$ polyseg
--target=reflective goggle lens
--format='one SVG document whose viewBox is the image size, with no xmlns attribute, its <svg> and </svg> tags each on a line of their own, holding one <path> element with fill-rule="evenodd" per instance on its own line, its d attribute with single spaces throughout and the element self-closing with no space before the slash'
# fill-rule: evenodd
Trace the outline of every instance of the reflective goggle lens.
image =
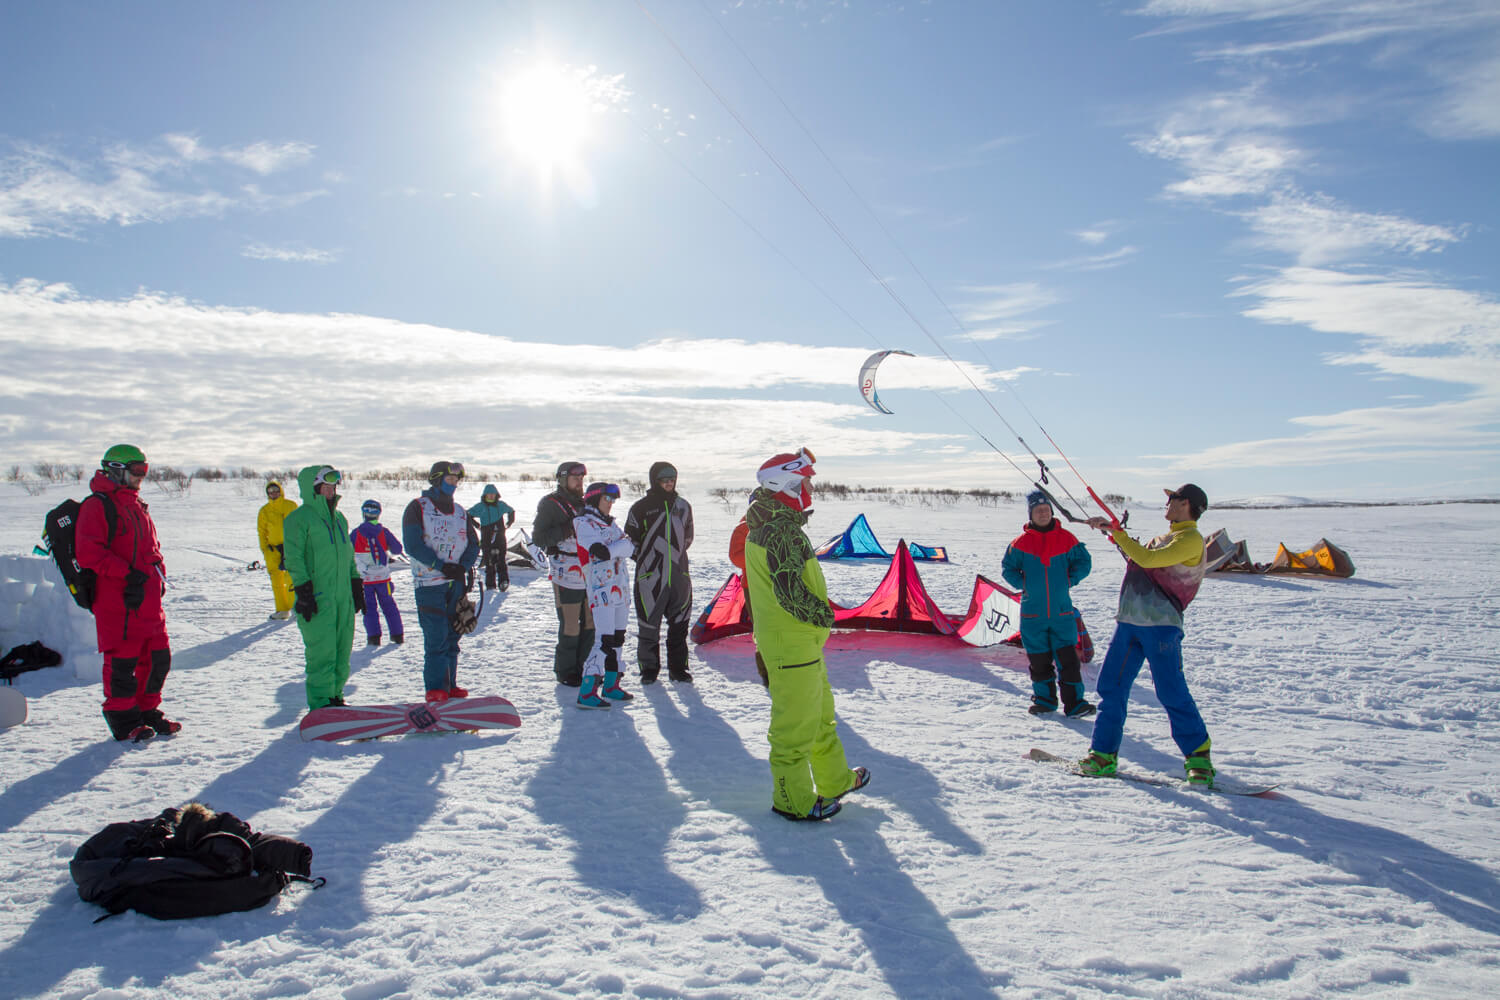
<svg viewBox="0 0 1500 1000">
<path fill-rule="evenodd" d="M 337 484 L 341 482 L 341 475 L 338 470 L 331 467 L 325 466 L 319 470 L 315 478 L 314 483 L 315 487 L 324 484 Z"/>
</svg>

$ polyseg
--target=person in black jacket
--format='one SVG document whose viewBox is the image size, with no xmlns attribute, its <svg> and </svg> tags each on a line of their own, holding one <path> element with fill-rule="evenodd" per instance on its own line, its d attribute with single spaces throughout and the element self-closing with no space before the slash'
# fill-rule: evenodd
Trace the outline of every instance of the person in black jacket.
<svg viewBox="0 0 1500 1000">
<path fill-rule="evenodd" d="M 655 682 L 661 669 L 660 630 L 664 617 L 668 624 L 667 665 L 670 679 L 691 684 L 693 679 L 688 667 L 688 633 L 692 615 L 692 591 L 687 552 L 693 541 L 693 518 L 691 505 L 676 493 L 677 471 L 669 462 L 659 461 L 650 466 L 648 491 L 629 511 L 623 528 L 635 547 L 636 573 L 634 583 L 638 637 L 637 660 L 643 685 Z"/>
<path fill-rule="evenodd" d="M 594 644 L 594 624 L 587 600 L 586 581 L 577 556 L 574 519 L 584 511 L 583 485 L 587 470 L 583 462 L 561 462 L 556 471 L 557 489 L 539 501 L 532 531 L 532 542 L 548 554 L 559 627 L 554 655 L 554 672 L 558 683 L 578 688 L 582 683 L 584 663 Z"/>
</svg>

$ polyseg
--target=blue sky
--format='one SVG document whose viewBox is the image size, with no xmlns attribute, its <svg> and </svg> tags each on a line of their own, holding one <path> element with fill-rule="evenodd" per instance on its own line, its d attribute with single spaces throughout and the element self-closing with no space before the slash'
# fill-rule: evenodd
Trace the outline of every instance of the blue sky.
<svg viewBox="0 0 1500 1000">
<path fill-rule="evenodd" d="M 1050 438 L 1097 489 L 1144 498 L 1191 478 L 1217 499 L 1275 494 L 1357 498 L 1500 495 L 1500 7 L 1479 0 L 1022 2 L 548 2 L 527 3 L 115 4 L 10 4 L 0 14 L 0 460 L 93 462 L 108 443 L 132 439 L 158 463 L 286 467 L 321 460 L 358 470 L 453 457 L 487 469 L 539 473 L 577 457 L 603 477 L 639 476 L 658 457 L 678 464 L 688 485 L 747 483 L 765 456 L 807 444 L 829 482 L 1024 489 L 1028 480 L 977 435 L 1029 472 L 1028 444 L 1081 496 Z M 863 405 L 854 382 L 861 359 L 878 347 L 910 350 L 881 369 L 885 416 Z"/>
</svg>

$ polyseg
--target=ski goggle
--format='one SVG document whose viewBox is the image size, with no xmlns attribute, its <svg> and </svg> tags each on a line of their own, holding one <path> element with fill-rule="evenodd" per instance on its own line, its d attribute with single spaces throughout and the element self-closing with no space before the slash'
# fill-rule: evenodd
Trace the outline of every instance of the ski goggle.
<svg viewBox="0 0 1500 1000">
<path fill-rule="evenodd" d="M 148 474 L 149 468 L 148 462 L 144 461 L 118 462 L 112 461 L 103 464 L 112 471 L 124 471 L 133 476 L 144 478 Z"/>
<path fill-rule="evenodd" d="M 270 484 L 266 489 L 267 496 L 275 495 L 279 496 L 282 492 L 280 487 L 274 484 Z"/>
<path fill-rule="evenodd" d="M 659 482 L 668 480 L 675 481 L 678 477 L 677 470 L 671 466 L 666 466 L 657 474 L 656 481 Z"/>
<path fill-rule="evenodd" d="M 464 478 L 465 474 L 465 469 L 463 463 L 451 461 L 437 463 L 437 470 L 440 477 L 445 477 L 449 475 L 455 476 L 460 479 Z"/>
<path fill-rule="evenodd" d="M 323 466 L 316 472 L 313 482 L 314 489 L 322 485 L 327 484 L 336 486 L 341 482 L 342 478 L 339 471 L 330 466 Z"/>
<path fill-rule="evenodd" d="M 585 495 L 585 499 L 589 499 L 597 497 L 602 497 L 614 500 L 620 498 L 621 492 L 617 484 L 611 483 L 599 484 L 590 489 Z"/>
<path fill-rule="evenodd" d="M 813 475 L 812 467 L 816 461 L 815 456 L 805 446 L 800 448 L 793 460 L 782 464 L 780 468 L 787 472 L 796 472 L 806 476 Z"/>
</svg>

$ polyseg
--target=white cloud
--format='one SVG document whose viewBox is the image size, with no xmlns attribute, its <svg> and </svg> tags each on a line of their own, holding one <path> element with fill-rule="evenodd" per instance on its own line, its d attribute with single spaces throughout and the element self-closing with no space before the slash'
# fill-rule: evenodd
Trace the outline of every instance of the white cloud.
<svg viewBox="0 0 1500 1000">
<path fill-rule="evenodd" d="M 241 255 L 251 259 L 280 261 L 282 262 L 328 264 L 337 261 L 341 255 L 339 251 L 313 249 L 274 247 L 258 243 L 252 243 L 243 248 Z"/>
<path fill-rule="evenodd" d="M 242 166 L 261 174 L 309 156 L 312 147 L 296 143 L 255 145 L 236 150 L 208 150 L 191 137 L 169 134 L 156 146 L 142 147 L 119 144 L 102 149 L 88 159 L 80 159 L 51 148 L 33 144 L 17 144 L 0 159 L 0 237 L 19 238 L 74 235 L 85 226 L 109 223 L 125 226 L 203 216 L 218 216 L 234 210 L 263 210 L 292 206 L 325 193 L 320 190 L 283 194 L 268 193 L 253 185 L 238 184 L 213 172 L 212 163 L 217 160 Z"/>
<path fill-rule="evenodd" d="M 853 381 L 866 350 L 674 337 L 630 347 L 510 339 L 359 315 L 309 315 L 214 307 L 144 292 L 122 301 L 83 298 L 67 286 L 24 281 L 0 288 L 0 426 L 6 427 L 9 460 L 91 461 L 99 443 L 123 437 L 147 442 L 156 460 L 177 466 L 202 463 L 286 467 L 323 459 L 355 469 L 429 463 L 435 454 L 543 472 L 565 457 L 579 456 L 614 475 L 639 474 L 663 455 L 692 468 L 695 481 L 746 482 L 766 455 L 806 442 L 823 458 L 830 475 L 904 454 L 917 469 L 932 450 L 968 440 L 966 433 L 916 433 L 875 414 L 859 398 Z M 922 403 L 910 389 L 967 390 L 968 382 L 943 359 L 902 358 L 882 371 L 882 393 L 895 408 Z M 978 384 L 994 388 L 1005 374 L 969 367 Z"/>
<path fill-rule="evenodd" d="M 1044 269 L 1086 271 L 1111 269 L 1122 265 L 1140 252 L 1138 247 L 1128 245 L 1105 253 L 1072 258 L 1041 265 Z"/>
<path fill-rule="evenodd" d="M 1274 195 L 1268 203 L 1245 213 L 1262 245 L 1292 254 L 1302 265 L 1321 265 L 1351 258 L 1370 251 L 1389 251 L 1414 254 L 1440 251 L 1445 244 L 1456 242 L 1462 238 L 1462 230 L 1417 222 L 1399 216 L 1362 212 L 1338 206 L 1331 198 L 1283 192 Z"/>
</svg>

